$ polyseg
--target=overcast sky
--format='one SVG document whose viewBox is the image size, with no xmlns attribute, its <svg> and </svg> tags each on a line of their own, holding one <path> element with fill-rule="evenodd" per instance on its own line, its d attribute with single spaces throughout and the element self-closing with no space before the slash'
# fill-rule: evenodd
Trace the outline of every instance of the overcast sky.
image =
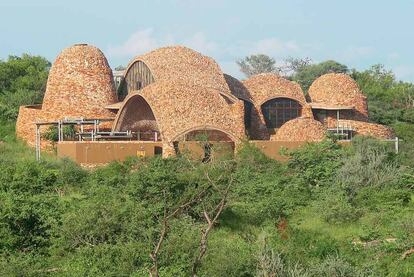
<svg viewBox="0 0 414 277">
<path fill-rule="evenodd" d="M 409 81 L 414 81 L 414 0 L 286 0 L 282 1 L 270 0 L 133 0 L 129 1 L 117 0 L 110 1 L 68 0 L 0 0 L 0 59 L 5 59 L 9 54 L 18 55 L 25 53 L 44 56 L 52 61 L 62 49 L 76 43 L 88 43 L 99 47 L 105 54 L 111 66 L 124 65 L 134 56 L 161 46 L 181 44 L 190 47 L 216 59 L 226 73 L 241 77 L 235 61 L 249 54 L 264 53 L 280 60 L 289 56 L 296 57 L 309 57 L 317 62 L 329 59 L 333 59 L 345 64 L 352 68 L 365 69 L 374 64 L 381 63 L 395 72 L 398 78 Z"/>
</svg>

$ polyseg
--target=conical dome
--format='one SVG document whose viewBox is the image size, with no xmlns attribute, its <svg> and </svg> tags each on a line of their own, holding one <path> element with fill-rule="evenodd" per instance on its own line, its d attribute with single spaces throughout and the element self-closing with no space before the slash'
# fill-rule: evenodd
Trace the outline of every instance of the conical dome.
<svg viewBox="0 0 414 277">
<path fill-rule="evenodd" d="M 117 99 L 113 82 L 112 72 L 103 53 L 96 47 L 84 44 L 77 44 L 63 50 L 56 59 L 50 71 L 45 95 L 42 110 L 50 115 L 48 116 L 55 119 L 60 119 L 64 117 L 76 117 L 93 118 L 114 117 L 111 113 L 105 109 L 105 106 L 115 103 Z"/>
</svg>

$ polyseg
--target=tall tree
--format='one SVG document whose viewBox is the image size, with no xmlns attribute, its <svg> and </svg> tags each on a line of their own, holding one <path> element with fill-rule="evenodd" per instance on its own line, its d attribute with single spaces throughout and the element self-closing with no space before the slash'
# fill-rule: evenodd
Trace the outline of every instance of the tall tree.
<svg viewBox="0 0 414 277">
<path fill-rule="evenodd" d="M 279 73 L 279 71 L 277 67 L 276 66 L 276 60 L 264 54 L 256 54 L 258 55 L 253 55 L 247 56 L 243 59 L 239 60 L 236 62 L 239 66 L 240 67 L 240 71 L 244 73 L 247 77 L 250 77 L 257 74 L 264 73 L 269 73 L 274 72 Z"/>
</svg>

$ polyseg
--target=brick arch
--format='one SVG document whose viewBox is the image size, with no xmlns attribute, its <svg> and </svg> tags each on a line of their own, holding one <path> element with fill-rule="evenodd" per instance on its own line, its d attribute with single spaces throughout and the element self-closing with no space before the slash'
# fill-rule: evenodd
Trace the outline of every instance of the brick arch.
<svg viewBox="0 0 414 277">
<path fill-rule="evenodd" d="M 177 134 L 173 137 L 172 141 L 177 141 L 180 137 L 190 133 L 194 131 L 205 131 L 203 130 L 212 131 L 217 131 L 222 133 L 226 135 L 232 142 L 236 142 L 238 141 L 237 137 L 229 132 L 217 127 L 208 125 L 203 125 L 201 126 L 197 126 L 186 130 Z"/>
<path fill-rule="evenodd" d="M 160 123 L 157 119 L 156 113 L 155 112 L 151 105 L 143 95 L 136 93 L 127 96 L 114 121 L 113 130 L 118 131 L 124 131 L 128 130 L 137 131 L 146 131 L 150 130 L 159 132 L 161 136 L 161 139 L 163 139 L 163 134 L 161 130 Z"/>
<path fill-rule="evenodd" d="M 215 89 L 208 88 L 204 88 L 196 86 L 190 86 L 184 82 L 178 82 L 173 83 L 169 82 L 158 81 L 149 85 L 143 89 L 128 96 L 125 100 L 115 120 L 113 130 L 118 131 L 121 127 L 127 128 L 121 124 L 132 122 L 136 116 L 132 115 L 137 109 L 133 104 L 138 100 L 132 100 L 137 97 L 144 99 L 151 109 L 162 139 L 165 143 L 171 143 L 176 136 L 191 129 L 208 126 L 213 129 L 222 130 L 232 135 L 232 139 L 239 140 L 244 137 L 244 126 L 243 122 L 244 112 L 242 100 L 232 104 L 228 104 Z"/>
</svg>

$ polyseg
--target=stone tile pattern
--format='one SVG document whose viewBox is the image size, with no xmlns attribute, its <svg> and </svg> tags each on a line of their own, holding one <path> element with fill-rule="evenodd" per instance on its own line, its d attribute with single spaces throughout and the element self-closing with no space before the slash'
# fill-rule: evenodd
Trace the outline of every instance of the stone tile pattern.
<svg viewBox="0 0 414 277">
<path fill-rule="evenodd" d="M 66 116 L 91 118 L 98 117 L 113 117 L 113 114 L 108 111 L 104 106 L 116 103 L 117 99 L 114 86 L 112 72 L 104 55 L 98 48 L 88 45 L 76 45 L 63 50 L 54 63 L 50 71 L 45 95 L 43 105 L 43 110 L 47 111 L 51 117 L 58 119 Z"/>
<path fill-rule="evenodd" d="M 114 118 L 115 114 L 104 108 L 107 105 L 116 103 L 117 99 L 113 81 L 112 72 L 104 55 L 98 48 L 88 45 L 82 44 L 70 47 L 65 49 L 59 54 L 51 68 L 48 79 L 43 105 L 36 108 L 28 107 L 21 107 L 18 118 L 16 128 L 16 132 L 18 137 L 26 141 L 30 145 L 34 145 L 35 141 L 35 127 L 34 122 L 39 121 L 55 121 L 68 117 L 99 118 Z M 43 130 L 48 127 L 42 127 Z"/>
<path fill-rule="evenodd" d="M 316 142 L 321 141 L 326 138 L 326 129 L 321 122 L 313 119 L 309 118 L 300 117 L 289 121 L 284 124 L 277 130 L 276 135 L 272 136 L 270 140 L 281 141 L 301 141 Z"/>
<path fill-rule="evenodd" d="M 248 95 L 253 103 L 253 106 L 251 114 L 251 126 L 249 133 L 251 139 L 269 140 L 272 135 L 266 126 L 261 107 L 266 101 L 276 98 L 289 98 L 298 101 L 302 106 L 302 116 L 305 117 L 314 118 L 310 108 L 307 103 L 303 92 L 299 84 L 288 80 L 276 74 L 270 73 L 265 73 L 256 75 L 242 82 L 242 86 L 238 85 L 237 90 L 247 89 L 247 92 L 238 92 L 236 91 L 237 95 Z"/>
<path fill-rule="evenodd" d="M 362 93 L 357 84 L 348 74 L 329 73 L 321 76 L 314 81 L 310 87 L 308 92 L 311 102 L 331 106 L 354 106 L 355 110 L 353 117 L 358 120 L 367 121 L 368 115 L 368 109 L 366 96 Z"/>
<path fill-rule="evenodd" d="M 236 143 L 243 138 L 245 129 L 243 124 L 244 112 L 243 102 L 238 100 L 230 105 L 219 93 L 216 89 L 209 87 L 202 87 L 189 84 L 186 82 L 177 80 L 173 83 L 168 80 L 166 81 L 157 80 L 138 92 L 129 95 L 124 101 L 123 106 L 118 114 L 114 124 L 115 130 L 126 130 L 131 128 L 130 124 L 135 121 L 129 118 L 145 118 L 136 112 L 123 112 L 129 108 L 129 102 L 133 103 L 134 98 L 142 98 L 148 103 L 152 110 L 154 116 L 164 144 L 163 149 L 163 155 L 168 156 L 174 153 L 173 142 L 186 133 L 196 130 L 210 129 L 215 130 L 219 130 L 226 134 Z"/>
<path fill-rule="evenodd" d="M 179 82 L 183 82 L 188 84 L 192 87 L 207 87 L 212 88 L 235 101 L 237 100 L 232 94 L 227 84 L 220 67 L 213 59 L 189 48 L 182 46 L 171 46 L 167 47 L 162 47 L 135 58 L 129 63 L 125 74 L 127 74 L 129 68 L 137 61 L 142 61 L 151 71 L 155 82 L 160 81 L 168 81 L 172 83 Z"/>
<path fill-rule="evenodd" d="M 347 124 L 356 130 L 356 134 L 376 137 L 383 139 L 388 139 L 394 137 L 394 133 L 392 129 L 386 126 L 369 122 L 368 117 L 368 105 L 366 97 L 359 88 L 358 84 L 347 74 L 330 73 L 322 76 L 315 80 L 309 89 L 309 96 L 312 102 L 315 103 L 329 105 L 333 106 L 337 105 L 342 106 L 353 106 L 355 107 L 354 111 L 340 111 L 340 121 Z M 327 111 L 327 117 L 324 124 L 327 128 L 335 128 L 337 124 L 337 116 L 336 111 Z"/>
</svg>

